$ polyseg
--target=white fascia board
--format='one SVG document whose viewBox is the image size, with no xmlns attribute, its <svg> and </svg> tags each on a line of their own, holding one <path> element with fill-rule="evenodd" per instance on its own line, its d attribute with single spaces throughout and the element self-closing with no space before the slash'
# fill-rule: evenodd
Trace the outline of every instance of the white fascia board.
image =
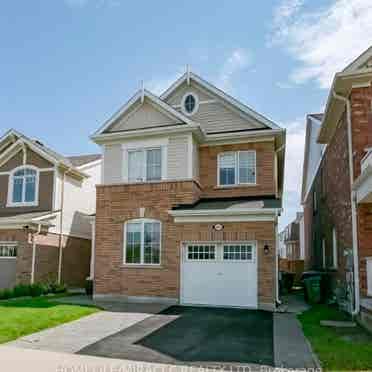
<svg viewBox="0 0 372 372">
<path fill-rule="evenodd" d="M 53 225 L 52 224 L 40 221 L 40 222 L 29 220 L 20 220 L 15 222 L 13 221 L 0 222 L 0 230 L 9 229 L 21 229 L 25 227 L 25 226 L 29 226 L 31 228 L 35 229 L 40 225 L 46 228 L 53 227 Z"/>
<path fill-rule="evenodd" d="M 280 129 L 280 127 L 272 121 L 260 114 L 244 104 L 243 104 L 224 92 L 190 71 L 189 76 L 190 79 L 195 81 L 207 90 L 213 93 L 233 106 L 238 109 L 242 112 L 268 127 L 274 129 Z M 160 96 L 160 100 L 166 100 L 183 82 L 187 80 L 189 74 L 184 74 Z"/>
<path fill-rule="evenodd" d="M 216 134 L 205 134 L 206 139 L 205 144 L 212 144 L 219 141 L 227 141 L 236 139 L 241 140 L 244 138 L 248 139 L 253 138 L 258 138 L 266 136 L 274 135 L 285 135 L 286 130 L 281 128 L 279 129 L 270 129 L 258 130 L 254 130 L 247 132 L 226 133 Z"/>
<path fill-rule="evenodd" d="M 59 215 L 60 211 L 54 211 L 56 212 L 49 213 L 45 215 L 38 217 L 33 218 L 32 221 L 40 221 L 47 220 L 55 218 Z"/>
<path fill-rule="evenodd" d="M 169 210 L 168 213 L 174 217 L 199 216 L 247 216 L 251 215 L 266 216 L 268 215 L 273 216 L 277 216 L 281 209 L 273 208 L 248 208 L 250 209 L 242 208 L 229 208 L 231 209 L 197 210 Z"/>
<path fill-rule="evenodd" d="M 97 144 L 104 144 L 111 141 L 114 142 L 138 138 L 144 138 L 148 136 L 166 135 L 176 133 L 194 133 L 198 139 L 202 141 L 205 136 L 199 125 L 178 125 L 174 126 L 168 126 L 156 128 L 145 129 L 126 132 L 117 132 L 101 134 L 90 138 Z"/>
<path fill-rule="evenodd" d="M 230 215 L 232 216 L 226 215 L 202 216 L 184 216 L 174 217 L 174 223 L 209 223 L 238 222 L 277 222 L 277 215 L 261 215 L 257 214 L 257 215 L 251 214 L 253 215 Z"/>
</svg>

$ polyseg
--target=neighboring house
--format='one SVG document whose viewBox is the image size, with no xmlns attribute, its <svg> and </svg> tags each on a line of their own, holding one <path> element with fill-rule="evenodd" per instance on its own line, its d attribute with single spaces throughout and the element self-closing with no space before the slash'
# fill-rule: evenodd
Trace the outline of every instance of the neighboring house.
<svg viewBox="0 0 372 372">
<path fill-rule="evenodd" d="M 314 240 L 315 228 L 320 228 L 314 224 L 313 218 L 317 205 L 313 203 L 317 201 L 317 192 L 314 188 L 314 181 L 318 174 L 323 154 L 326 146 L 317 142 L 321 125 L 323 118 L 323 114 L 308 114 L 306 121 L 306 132 L 303 169 L 302 184 L 301 201 L 304 211 L 303 215 L 304 227 L 304 243 L 305 259 L 304 266 L 305 270 L 318 266 L 316 261 L 317 255 L 313 254 L 317 251 L 314 246 Z"/>
<path fill-rule="evenodd" d="M 285 143 L 285 131 L 272 122 L 194 74 L 186 73 L 159 97 L 143 89 L 137 92 L 121 109 L 91 137 L 103 149 L 103 169 L 102 184 L 97 187 L 94 277 L 94 296 L 132 300 L 176 302 L 187 304 L 248 307 L 274 309 L 277 297 L 277 221 L 281 208 Z"/>
<path fill-rule="evenodd" d="M 317 160 L 312 164 L 319 163 L 314 172 L 309 171 L 311 160 L 305 161 L 304 176 L 303 201 L 306 225 L 307 246 L 312 252 L 311 264 L 313 268 L 325 269 L 332 273 L 334 287 L 339 301 L 347 305 L 352 312 L 358 313 L 361 305 L 364 313 L 371 307 L 372 283 L 372 166 L 371 158 L 372 136 L 372 46 L 341 72 L 336 74 L 328 99 L 317 142 L 322 145 L 317 145 L 311 135 L 307 132 L 305 159 L 311 157 L 311 152 L 316 153 Z"/>
<path fill-rule="evenodd" d="M 95 212 L 95 185 L 100 182 L 101 155 L 94 155 L 67 157 L 61 156 L 38 141 L 33 140 L 14 130 L 9 130 L 0 140 L 0 288 L 12 287 L 16 283 L 30 283 L 51 280 L 58 280 L 72 286 L 82 286 L 89 273 L 91 242 L 91 224 L 89 215 Z"/>
<path fill-rule="evenodd" d="M 303 241 L 301 241 L 301 237 L 303 240 L 303 213 L 298 212 L 295 220 L 287 226 L 280 234 L 280 239 L 282 242 L 282 248 L 280 251 L 280 269 L 283 271 L 291 272 L 296 274 L 296 280 L 299 280 L 304 268 L 304 258 Z"/>
</svg>

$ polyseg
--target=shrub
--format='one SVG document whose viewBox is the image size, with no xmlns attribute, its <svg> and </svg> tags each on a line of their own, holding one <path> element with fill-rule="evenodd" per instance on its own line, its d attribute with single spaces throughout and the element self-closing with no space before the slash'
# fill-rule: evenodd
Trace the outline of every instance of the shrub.
<svg viewBox="0 0 372 372">
<path fill-rule="evenodd" d="M 10 289 L 5 289 L 1 291 L 0 292 L 0 299 L 5 300 L 13 297 L 13 291 Z"/>
<path fill-rule="evenodd" d="M 89 279 L 87 279 L 85 283 L 85 289 L 86 293 L 88 296 L 92 296 L 93 294 L 93 280 Z"/>
<path fill-rule="evenodd" d="M 44 295 L 44 286 L 42 284 L 36 283 L 31 285 L 30 286 L 30 293 L 32 297 L 37 297 L 42 295 L 43 293 Z"/>
<path fill-rule="evenodd" d="M 16 285 L 13 290 L 13 297 L 19 297 L 30 296 L 31 294 L 31 290 L 30 285 L 18 284 L 20 285 Z"/>
</svg>

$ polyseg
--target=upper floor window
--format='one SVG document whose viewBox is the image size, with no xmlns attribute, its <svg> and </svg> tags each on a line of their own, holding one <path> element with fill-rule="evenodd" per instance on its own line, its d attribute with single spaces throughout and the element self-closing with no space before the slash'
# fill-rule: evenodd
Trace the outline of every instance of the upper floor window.
<svg viewBox="0 0 372 372">
<path fill-rule="evenodd" d="M 191 92 L 188 92 L 183 96 L 181 104 L 181 109 L 184 114 L 188 115 L 192 115 L 197 111 L 199 103 L 199 100 L 197 95 Z"/>
<path fill-rule="evenodd" d="M 148 219 L 136 219 L 128 221 L 125 225 L 124 242 L 124 263 L 129 264 L 142 264 L 147 265 L 156 264 L 160 264 L 161 234 L 161 225 L 160 221 Z"/>
<path fill-rule="evenodd" d="M 39 172 L 36 168 L 27 166 L 27 167 L 18 168 L 10 175 L 9 192 L 9 206 L 36 206 L 38 203 L 38 201 Z"/>
<path fill-rule="evenodd" d="M 128 178 L 129 182 L 133 182 L 156 181 L 162 179 L 162 155 L 161 148 L 154 148 L 152 149 L 145 149 L 130 151 L 128 153 Z"/>
<path fill-rule="evenodd" d="M 218 184 L 222 186 L 230 185 L 249 184 L 256 184 L 256 151 L 239 151 L 237 152 L 231 152 L 223 153 L 219 154 L 218 159 Z"/>
</svg>

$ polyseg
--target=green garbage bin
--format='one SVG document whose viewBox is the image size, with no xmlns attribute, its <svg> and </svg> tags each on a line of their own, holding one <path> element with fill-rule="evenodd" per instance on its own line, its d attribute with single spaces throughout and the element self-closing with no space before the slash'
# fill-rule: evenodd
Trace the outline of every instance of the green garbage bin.
<svg viewBox="0 0 372 372">
<path fill-rule="evenodd" d="M 304 282 L 306 294 L 306 298 L 309 303 L 316 304 L 321 302 L 321 277 L 319 276 L 314 276 L 305 279 Z"/>
</svg>

